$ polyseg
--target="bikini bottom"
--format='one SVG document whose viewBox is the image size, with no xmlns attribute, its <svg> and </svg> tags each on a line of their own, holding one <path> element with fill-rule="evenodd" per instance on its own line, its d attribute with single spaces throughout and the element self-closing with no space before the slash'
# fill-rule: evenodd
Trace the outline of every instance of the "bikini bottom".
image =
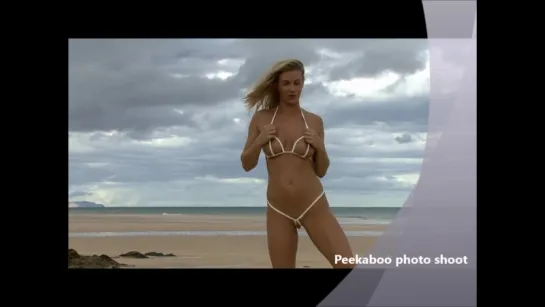
<svg viewBox="0 0 545 307">
<path fill-rule="evenodd" d="M 298 229 L 302 227 L 302 225 L 300 221 L 305 215 L 318 201 L 325 193 L 325 191 L 322 191 L 322 192 L 309 206 L 298 218 L 294 218 L 284 213 L 278 209 L 276 208 L 267 200 L 267 203 L 269 207 L 278 213 L 289 219 L 293 221 L 295 225 Z"/>
</svg>

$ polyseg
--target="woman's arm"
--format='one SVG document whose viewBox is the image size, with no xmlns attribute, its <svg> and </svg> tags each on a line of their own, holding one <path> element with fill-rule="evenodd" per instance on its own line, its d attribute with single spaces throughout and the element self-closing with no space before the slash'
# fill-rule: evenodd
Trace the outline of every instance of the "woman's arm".
<svg viewBox="0 0 545 307">
<path fill-rule="evenodd" d="M 319 178 L 323 178 L 325 176 L 330 165 L 330 161 L 325 147 L 325 137 L 324 126 L 322 118 L 318 117 L 319 121 L 319 125 L 318 129 L 317 134 L 320 138 L 320 146 L 315 146 L 315 153 L 313 158 L 313 162 L 314 170 L 316 174 Z"/>
<path fill-rule="evenodd" d="M 248 135 L 241 157 L 242 167 L 247 173 L 257 166 L 259 160 L 259 156 L 261 151 L 261 144 L 257 140 L 260 133 L 257 123 L 257 119 L 258 113 L 255 113 L 250 122 L 249 126 Z"/>
</svg>

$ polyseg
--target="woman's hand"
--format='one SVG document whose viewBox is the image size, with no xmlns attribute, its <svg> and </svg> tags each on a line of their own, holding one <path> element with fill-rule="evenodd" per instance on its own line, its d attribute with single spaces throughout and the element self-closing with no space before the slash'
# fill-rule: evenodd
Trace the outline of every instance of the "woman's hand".
<svg viewBox="0 0 545 307">
<path fill-rule="evenodd" d="M 272 124 L 264 125 L 257 139 L 258 143 L 262 146 L 268 143 L 276 135 L 277 129 L 276 131 L 276 126 Z"/>
<path fill-rule="evenodd" d="M 325 150 L 325 145 L 322 139 L 315 130 L 311 129 L 312 128 L 307 128 L 304 135 L 305 137 L 305 141 L 312 146 L 316 150 L 321 151 Z"/>
</svg>

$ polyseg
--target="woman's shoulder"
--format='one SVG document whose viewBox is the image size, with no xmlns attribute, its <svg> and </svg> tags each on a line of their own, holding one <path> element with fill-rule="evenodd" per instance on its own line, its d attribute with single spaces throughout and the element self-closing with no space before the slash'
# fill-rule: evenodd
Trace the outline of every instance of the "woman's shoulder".
<svg viewBox="0 0 545 307">
<path fill-rule="evenodd" d="M 255 116 L 266 116 L 270 114 L 271 116 L 274 112 L 274 109 L 270 110 L 272 109 L 261 109 L 255 112 Z"/>
<path fill-rule="evenodd" d="M 317 114 L 303 109 L 304 114 L 307 120 L 317 123 L 319 123 L 323 122 L 323 121 L 320 115 Z"/>
<path fill-rule="evenodd" d="M 257 123 L 265 122 L 268 120 L 269 120 L 269 122 L 273 115 L 273 111 L 272 111 L 268 109 L 262 109 L 255 112 L 254 113 L 252 117 L 254 121 L 259 122 Z"/>
</svg>

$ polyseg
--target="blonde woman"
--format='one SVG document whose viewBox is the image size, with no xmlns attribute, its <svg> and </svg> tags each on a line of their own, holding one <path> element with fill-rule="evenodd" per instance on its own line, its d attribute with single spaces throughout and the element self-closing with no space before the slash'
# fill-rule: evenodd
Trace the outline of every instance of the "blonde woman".
<svg viewBox="0 0 545 307">
<path fill-rule="evenodd" d="M 332 213 L 319 178 L 324 178 L 329 167 L 329 160 L 324 141 L 324 126 L 321 117 L 302 109 L 299 100 L 304 84 L 305 69 L 299 60 L 291 59 L 278 62 L 246 93 L 245 102 L 247 108 L 256 110 L 250 123 L 248 135 L 241 157 L 242 167 L 248 172 L 257 166 L 260 153 L 262 149 L 266 156 L 268 173 L 267 204 L 267 238 L 270 258 L 273 268 L 295 268 L 298 242 L 298 229 L 304 227 L 314 244 L 334 268 L 351 268 L 355 265 L 335 261 L 336 256 L 349 257 L 353 256 L 348 240 L 338 222 Z"/>
</svg>

